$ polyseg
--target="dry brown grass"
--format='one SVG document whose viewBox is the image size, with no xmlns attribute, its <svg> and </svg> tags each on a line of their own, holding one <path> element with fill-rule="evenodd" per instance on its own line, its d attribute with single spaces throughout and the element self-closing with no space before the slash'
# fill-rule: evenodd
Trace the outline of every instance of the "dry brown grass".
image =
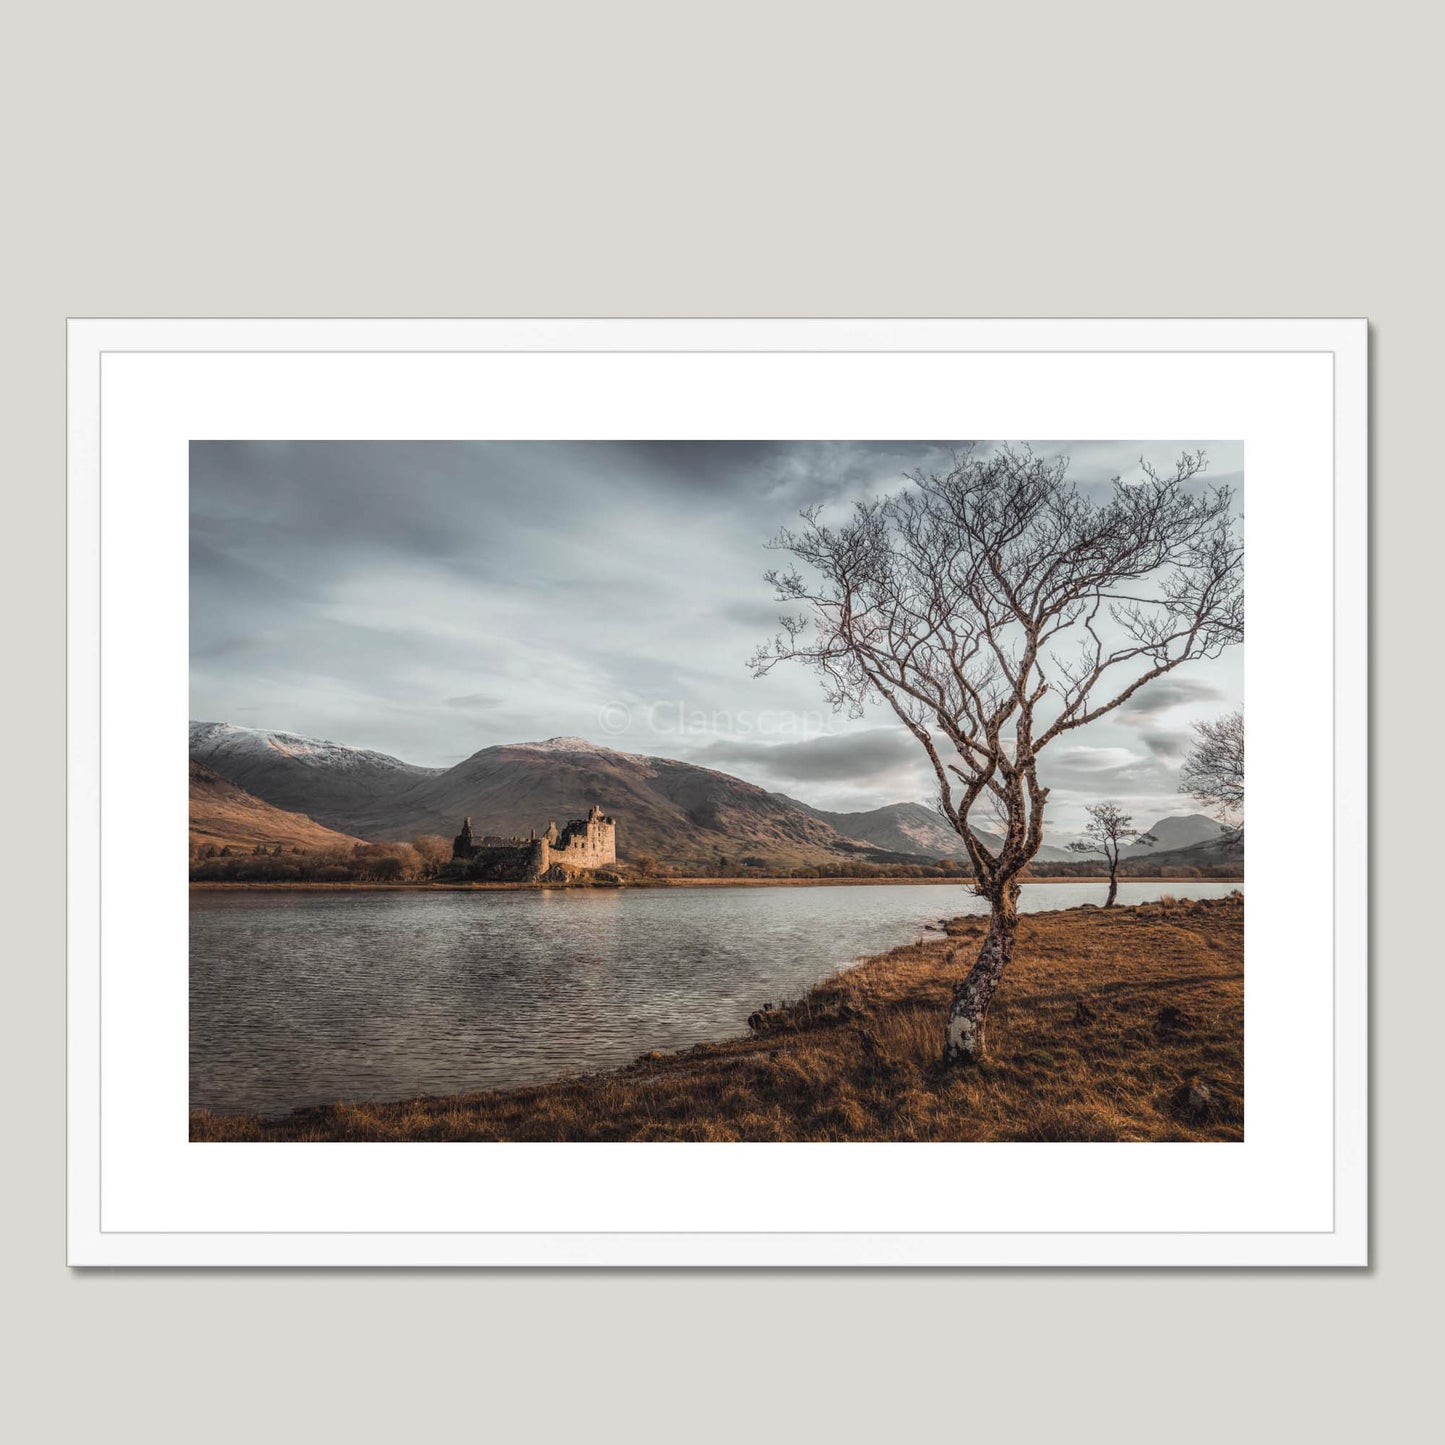
<svg viewBox="0 0 1445 1445">
<path fill-rule="evenodd" d="M 1243 898 L 1171 901 L 1105 911 L 1087 908 L 1027 916 L 990 1017 L 990 1060 L 975 1068 L 945 1073 L 936 1064 L 950 991 L 983 939 L 984 921 L 965 917 L 948 925 L 947 937 L 893 950 L 826 982 L 794 1004 L 763 1012 L 751 1037 L 643 1058 L 621 1070 L 511 1091 L 308 1109 L 275 1120 L 195 1113 L 190 1138 L 199 1141 L 647 1141 L 843 1141 L 848 1140 L 1059 1141 L 1239 1140 L 1243 1138 Z"/>
<path fill-rule="evenodd" d="M 192 848 L 211 846 L 250 849 L 258 844 L 315 849 L 338 847 L 350 848 L 361 840 L 325 827 L 306 815 L 279 809 L 248 793 L 193 760 L 190 764 L 189 842 Z"/>
</svg>

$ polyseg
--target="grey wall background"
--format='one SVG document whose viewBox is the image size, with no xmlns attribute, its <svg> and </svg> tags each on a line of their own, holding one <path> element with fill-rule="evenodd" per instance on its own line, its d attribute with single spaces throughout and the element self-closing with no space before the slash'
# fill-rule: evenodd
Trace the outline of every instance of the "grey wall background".
<svg viewBox="0 0 1445 1445">
<path fill-rule="evenodd" d="M 1440 21 L 1410 3 L 964 6 L 955 4 L 267 4 L 216 8 L 137 2 L 32 6 L 10 17 L 12 69 L 3 92 L 7 193 L 4 354 L 7 670 L 6 969 L 4 1226 L 10 1414 L 24 1439 L 432 1439 L 482 1431 L 501 1439 L 989 1436 L 1107 1435 L 1110 1439 L 1407 1438 L 1418 1433 L 1438 1277 L 1439 939 L 1427 930 L 1439 670 L 1423 643 L 1438 564 L 1439 197 L 1430 150 Z M 613 1275 L 68 1273 L 63 1266 L 63 320 L 66 315 L 1369 315 L 1373 320 L 1376 591 L 1375 1258 L 1368 1274 Z"/>
</svg>

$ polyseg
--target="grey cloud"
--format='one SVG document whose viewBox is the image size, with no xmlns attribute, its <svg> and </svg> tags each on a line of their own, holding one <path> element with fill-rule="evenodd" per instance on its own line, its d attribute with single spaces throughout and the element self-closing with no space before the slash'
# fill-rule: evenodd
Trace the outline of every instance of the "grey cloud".
<svg viewBox="0 0 1445 1445">
<path fill-rule="evenodd" d="M 1164 677 L 1147 684 L 1129 698 L 1119 709 L 1120 719 L 1141 726 L 1146 722 L 1175 707 L 1199 702 L 1218 700 L 1224 696 L 1222 689 L 1215 684 L 1198 679 L 1178 677 Z"/>
<path fill-rule="evenodd" d="M 1099 801 L 1122 789 L 1131 793 L 1156 792 L 1173 785 L 1173 770 L 1165 768 L 1156 757 L 1140 755 L 1125 747 L 1079 745 L 1058 751 L 1048 749 L 1040 755 L 1039 776 L 1049 788 L 1072 789 L 1091 794 L 1091 801 Z"/>
<path fill-rule="evenodd" d="M 445 763 L 492 744 L 574 733 L 627 750 L 682 756 L 781 787 L 822 806 L 865 807 L 926 796 L 933 788 L 923 754 L 883 708 L 861 721 L 829 716 L 815 676 L 797 666 L 754 680 L 744 664 L 754 645 L 775 631 L 778 609 L 761 574 L 778 559 L 765 544 L 808 503 L 835 505 L 901 487 L 905 471 L 944 469 L 957 442 L 800 440 L 703 442 L 194 442 L 191 451 L 191 677 L 193 717 L 230 718 L 376 748 L 421 764 Z M 1127 747 L 1149 768 L 1167 761 L 1159 715 L 1178 704 L 1238 706 L 1238 664 L 1225 661 L 1188 680 L 1164 679 L 1139 693 L 1126 711 L 1077 735 L 1100 747 Z M 1038 443 L 1039 451 L 1069 450 L 1081 486 L 1133 469 L 1141 450 L 1162 464 L 1193 442 Z M 1058 801 L 1124 787 L 1129 769 L 1089 768 L 1078 758 L 1060 761 Z M 669 700 L 720 721 L 694 734 L 648 728 L 650 706 Z M 726 719 L 766 711 L 810 722 L 789 735 L 738 737 Z M 638 720 L 623 736 L 606 735 L 598 719 L 615 702 Z M 1206 443 L 1219 451 L 1212 481 L 1243 466 L 1238 446 Z"/>
<path fill-rule="evenodd" d="M 890 481 L 901 485 L 904 472 L 920 466 L 935 468 L 945 464 L 950 449 L 963 445 L 957 442 L 817 441 L 716 441 L 639 442 L 613 444 L 639 474 L 655 479 L 670 490 L 694 489 L 714 499 L 730 494 L 742 499 L 780 499 L 823 502 L 849 489 Z"/>
<path fill-rule="evenodd" d="M 1156 757 L 1177 761 L 1182 759 L 1189 746 L 1189 735 L 1182 732 L 1173 732 L 1160 729 L 1140 729 L 1139 738 Z"/>
<path fill-rule="evenodd" d="M 835 734 L 787 743 L 733 739 L 716 741 L 697 751 L 692 760 L 713 767 L 739 767 L 771 778 L 807 782 L 835 782 L 855 784 L 861 780 L 917 764 L 922 756 L 915 741 L 900 729 L 879 729 L 853 733 Z"/>
<path fill-rule="evenodd" d="M 770 636 L 779 629 L 779 617 L 787 608 L 778 602 L 763 599 L 755 600 L 741 598 L 725 603 L 718 611 L 719 616 L 748 628 L 759 631 L 760 636 Z"/>
</svg>

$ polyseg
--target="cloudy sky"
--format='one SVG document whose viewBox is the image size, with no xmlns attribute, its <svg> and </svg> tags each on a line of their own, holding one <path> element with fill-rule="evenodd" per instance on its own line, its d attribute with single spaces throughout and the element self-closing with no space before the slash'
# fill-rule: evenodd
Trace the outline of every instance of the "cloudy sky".
<svg viewBox="0 0 1445 1445">
<path fill-rule="evenodd" d="M 900 801 L 932 801 L 928 773 L 913 742 L 881 708 L 856 721 L 828 711 L 815 678 L 798 665 L 755 680 L 744 663 L 757 644 L 776 630 L 777 609 L 761 574 L 781 560 L 765 544 L 807 504 L 822 503 L 842 517 L 852 499 L 898 489 L 905 470 L 947 468 L 952 442 L 298 442 L 193 442 L 191 450 L 191 717 L 303 733 L 445 767 L 488 745 L 564 735 L 713 766 L 827 809 L 854 810 Z M 1120 712 L 1058 740 L 1040 761 L 1056 839 L 1076 831 L 1085 803 L 1107 798 L 1131 808 L 1141 824 L 1194 807 L 1174 791 L 1190 724 L 1242 704 L 1242 650 L 1190 665 L 1140 691 Z M 1183 449 L 1206 449 L 1209 481 L 1242 487 L 1242 448 L 1236 442 L 1034 442 L 1041 453 L 1067 452 L 1073 479 L 1102 493 L 1113 475 L 1136 475 L 1140 456 L 1168 468 Z"/>
</svg>

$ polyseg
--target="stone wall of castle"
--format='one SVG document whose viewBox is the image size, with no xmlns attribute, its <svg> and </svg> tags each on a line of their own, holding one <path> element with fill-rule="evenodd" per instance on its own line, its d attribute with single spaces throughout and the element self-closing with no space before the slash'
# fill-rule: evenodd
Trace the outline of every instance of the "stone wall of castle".
<svg viewBox="0 0 1445 1445">
<path fill-rule="evenodd" d="M 549 865 L 548 846 L 542 839 L 503 842 L 482 841 L 475 846 L 469 860 L 469 875 L 480 881 L 511 881 L 530 882 L 539 880 Z"/>
<path fill-rule="evenodd" d="M 453 843 L 453 861 L 467 864 L 467 875 L 482 881 L 508 881 L 535 882 L 607 866 L 616 862 L 615 822 L 594 805 L 585 819 L 572 820 L 560 832 L 553 822 L 542 837 L 520 838 L 473 837 L 469 817 Z"/>
</svg>

